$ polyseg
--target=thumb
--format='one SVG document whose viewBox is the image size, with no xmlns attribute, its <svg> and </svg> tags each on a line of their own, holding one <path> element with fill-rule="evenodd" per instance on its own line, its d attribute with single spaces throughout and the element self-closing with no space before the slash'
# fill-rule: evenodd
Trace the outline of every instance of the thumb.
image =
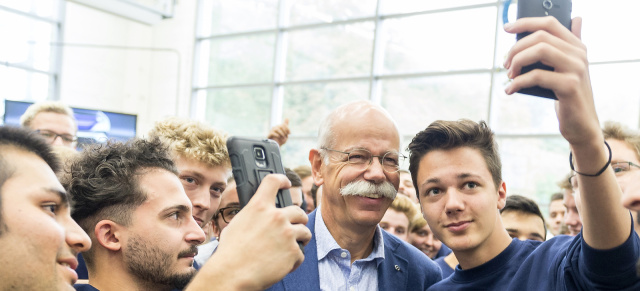
<svg viewBox="0 0 640 291">
<path fill-rule="evenodd" d="M 576 17 L 572 19 L 571 28 L 572 33 L 577 37 L 580 39 L 581 39 L 581 34 L 582 18 L 580 17 Z"/>
<path fill-rule="evenodd" d="M 279 189 L 287 189 L 291 187 L 291 183 L 288 178 L 284 175 L 280 174 L 269 174 L 263 178 L 256 192 L 250 200 L 246 206 L 250 208 L 257 207 L 260 205 L 271 205 L 275 208 L 275 200 Z"/>
</svg>

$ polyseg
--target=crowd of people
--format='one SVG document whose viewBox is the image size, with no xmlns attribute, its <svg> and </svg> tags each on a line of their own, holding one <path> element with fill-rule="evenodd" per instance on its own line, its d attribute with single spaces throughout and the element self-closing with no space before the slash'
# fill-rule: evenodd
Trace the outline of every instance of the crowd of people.
<svg viewBox="0 0 640 291">
<path fill-rule="evenodd" d="M 536 84 L 554 91 L 557 97 L 556 110 L 561 133 L 570 146 L 570 174 L 559 182 L 560 192 L 551 194 L 547 218 L 533 200 L 507 191 L 495 136 L 484 121 L 435 121 L 415 136 L 408 147 L 409 158 L 401 154 L 399 129 L 387 110 L 369 101 L 348 102 L 335 109 L 320 123 L 315 147 L 309 150 L 309 165 L 289 165 L 285 175 L 273 174 L 264 177 L 254 197 L 241 208 L 223 131 L 197 121 L 172 117 L 158 122 L 148 134 L 125 143 L 113 142 L 91 145 L 76 153 L 77 125 L 70 108 L 58 101 L 32 104 L 21 119 L 22 128 L 0 126 L 0 289 L 5 290 L 388 290 L 640 290 L 640 239 L 637 234 L 640 205 L 640 132 L 610 121 L 601 126 L 596 113 L 589 77 L 586 49 L 580 40 L 581 19 L 573 19 L 571 32 L 552 18 L 524 19 L 505 25 L 507 33 L 538 31 L 516 43 L 507 56 L 504 65 L 512 81 L 505 90 L 508 95 Z M 290 135 L 288 119 L 265 135 L 283 146 Z M 293 206 L 276 208 L 274 201 L 279 189 L 290 189 Z M 556 70 L 520 73 L 521 67 L 541 60 Z"/>
</svg>

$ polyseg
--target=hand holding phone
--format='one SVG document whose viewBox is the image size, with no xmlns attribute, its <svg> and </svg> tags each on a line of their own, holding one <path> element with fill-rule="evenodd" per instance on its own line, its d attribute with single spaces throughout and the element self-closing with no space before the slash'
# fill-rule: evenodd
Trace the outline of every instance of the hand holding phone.
<svg viewBox="0 0 640 291">
<path fill-rule="evenodd" d="M 519 0 L 518 5 L 517 18 L 553 16 L 564 26 L 571 31 L 571 16 L 572 4 L 571 0 Z M 519 93 L 553 99 L 557 99 L 555 93 L 551 90 L 537 86 L 525 88 L 518 91 Z M 543 64 L 540 62 L 522 67 L 521 75 L 536 69 L 539 69 L 553 71 L 554 68 Z M 525 32 L 516 34 L 516 39 L 520 40 L 533 32 Z"/>
</svg>

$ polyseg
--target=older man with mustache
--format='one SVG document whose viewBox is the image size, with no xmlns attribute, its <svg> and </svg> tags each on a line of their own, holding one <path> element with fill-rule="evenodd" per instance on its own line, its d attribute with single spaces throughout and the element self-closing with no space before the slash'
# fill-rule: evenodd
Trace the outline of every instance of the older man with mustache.
<svg viewBox="0 0 640 291">
<path fill-rule="evenodd" d="M 367 101 L 356 101 L 339 107 L 328 115 L 320 125 L 318 147 L 310 151 L 309 158 L 315 183 L 323 186 L 323 196 L 319 207 L 309 215 L 308 226 L 312 233 L 312 239 L 305 249 L 305 259 L 302 265 L 273 286 L 273 290 L 423 290 L 441 279 L 441 273 L 438 267 L 424 254 L 407 243 L 383 231 L 378 225 L 396 195 L 400 180 L 398 171 L 405 157 L 399 152 L 400 143 L 398 130 L 390 115 L 382 108 Z"/>
</svg>

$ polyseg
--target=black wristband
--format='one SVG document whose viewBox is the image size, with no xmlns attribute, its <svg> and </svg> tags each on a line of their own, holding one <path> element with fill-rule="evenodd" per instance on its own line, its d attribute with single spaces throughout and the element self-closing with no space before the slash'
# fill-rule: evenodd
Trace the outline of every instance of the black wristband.
<svg viewBox="0 0 640 291">
<path fill-rule="evenodd" d="M 612 158 L 612 153 L 611 149 L 609 145 L 605 140 L 604 142 L 608 149 L 609 153 L 609 157 L 607 162 L 603 168 L 598 172 L 595 174 L 588 174 L 582 173 L 575 171 L 572 161 L 572 152 L 570 152 L 570 164 L 571 170 L 580 175 L 584 176 L 595 177 L 601 175 L 609 166 L 611 162 Z"/>
</svg>

